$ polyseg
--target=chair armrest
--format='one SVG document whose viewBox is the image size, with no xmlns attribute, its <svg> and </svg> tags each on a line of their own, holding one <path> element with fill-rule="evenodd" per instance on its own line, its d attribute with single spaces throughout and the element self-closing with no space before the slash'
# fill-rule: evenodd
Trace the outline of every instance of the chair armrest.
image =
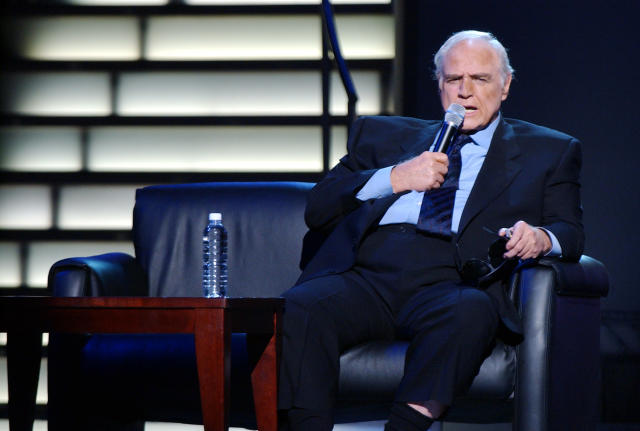
<svg viewBox="0 0 640 431">
<path fill-rule="evenodd" d="M 124 253 L 109 253 L 95 256 L 69 258 L 56 262 L 50 269 L 48 279 L 49 288 L 54 296 L 146 296 L 148 293 L 146 277 L 142 269 L 134 257 Z"/>
<path fill-rule="evenodd" d="M 603 297 L 607 296 L 609 288 L 609 275 L 604 265 L 599 261 L 588 256 L 583 255 L 579 262 L 569 262 L 558 259 L 550 258 L 541 259 L 537 264 L 552 268 L 555 274 L 556 280 L 555 290 L 560 295 L 591 297 Z"/>
<path fill-rule="evenodd" d="M 578 263 L 567 262 L 556 259 L 542 259 L 536 264 L 522 267 L 516 277 L 515 296 L 523 324 L 524 340 L 517 348 L 517 362 L 515 410 L 515 429 L 522 431 L 540 431 L 560 429 L 595 430 L 597 423 L 598 401 L 600 298 L 608 293 L 609 286 L 608 275 L 604 266 L 595 259 L 584 256 Z"/>
</svg>

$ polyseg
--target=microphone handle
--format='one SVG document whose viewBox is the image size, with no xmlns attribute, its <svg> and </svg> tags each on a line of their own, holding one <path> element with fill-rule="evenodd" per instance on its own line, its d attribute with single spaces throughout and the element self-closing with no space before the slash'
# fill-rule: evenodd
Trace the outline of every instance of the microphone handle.
<svg viewBox="0 0 640 431">
<path fill-rule="evenodd" d="M 434 151 L 446 153 L 449 145 L 452 141 L 454 136 L 457 131 L 457 127 L 456 127 L 451 123 L 445 123 L 441 129 L 435 143 L 434 147 Z"/>
</svg>

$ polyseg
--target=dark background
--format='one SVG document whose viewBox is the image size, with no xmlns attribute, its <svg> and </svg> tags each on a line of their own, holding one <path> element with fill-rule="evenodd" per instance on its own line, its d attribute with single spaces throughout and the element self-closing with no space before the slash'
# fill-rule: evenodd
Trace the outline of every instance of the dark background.
<svg viewBox="0 0 640 431">
<path fill-rule="evenodd" d="M 515 73 L 509 97 L 502 106 L 503 115 L 528 121 L 563 131 L 579 139 L 583 144 L 582 196 L 586 237 L 585 253 L 602 261 L 609 269 L 611 284 L 610 295 L 602 302 L 605 310 L 640 310 L 640 291 L 637 287 L 640 262 L 636 262 L 640 238 L 636 221 L 640 213 L 638 132 L 640 101 L 640 42 L 639 31 L 640 5 L 639 1 L 617 2 L 480 2 L 476 1 L 438 2 L 409 0 L 399 3 L 401 35 L 404 41 L 403 99 L 400 105 L 404 115 L 433 119 L 442 117 L 436 83 L 432 79 L 432 56 L 449 35 L 460 30 L 472 29 L 492 32 L 507 48 Z"/>
</svg>

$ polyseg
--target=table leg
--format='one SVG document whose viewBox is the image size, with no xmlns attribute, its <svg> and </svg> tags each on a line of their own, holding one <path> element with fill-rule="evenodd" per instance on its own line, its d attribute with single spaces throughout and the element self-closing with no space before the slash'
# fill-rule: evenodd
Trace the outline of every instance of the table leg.
<svg viewBox="0 0 640 431">
<path fill-rule="evenodd" d="M 278 372 L 280 348 L 279 313 L 274 313 L 274 333 L 270 336 L 247 335 L 249 355 L 256 361 L 251 374 L 251 377 L 257 424 L 260 431 L 278 431 L 277 404 Z"/>
<path fill-rule="evenodd" d="M 9 425 L 11 431 L 31 431 L 33 427 L 38 382 L 42 348 L 42 332 L 25 332 L 9 331 L 7 335 L 7 365 L 9 405 Z"/>
<path fill-rule="evenodd" d="M 203 310 L 196 310 L 195 345 L 202 411 L 203 422 L 205 431 L 228 431 L 229 422 L 230 376 L 230 353 L 231 333 L 230 320 L 227 315 L 227 311 L 223 309 L 205 309 Z"/>
</svg>

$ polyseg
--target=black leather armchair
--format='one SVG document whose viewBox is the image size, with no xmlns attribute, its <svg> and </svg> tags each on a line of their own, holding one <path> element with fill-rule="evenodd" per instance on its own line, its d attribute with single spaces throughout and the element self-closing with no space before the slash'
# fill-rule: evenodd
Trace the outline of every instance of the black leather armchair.
<svg viewBox="0 0 640 431">
<path fill-rule="evenodd" d="M 133 234 L 136 258 L 120 253 L 61 260 L 50 269 L 49 284 L 55 296 L 200 296 L 201 233 L 209 211 L 220 211 L 229 233 L 229 295 L 234 296 L 278 296 L 296 281 L 303 237 L 307 230 L 302 219 L 309 183 L 220 183 L 154 186 L 138 190 L 134 212 Z M 513 422 L 515 430 L 596 430 L 598 406 L 600 298 L 608 291 L 608 274 L 600 262 L 585 256 L 577 264 L 545 259 L 536 264 L 522 268 L 511 279 L 510 289 L 524 319 L 525 341 L 516 348 L 498 343 L 490 357 L 486 359 L 469 392 L 450 409 L 445 420 L 475 423 Z M 88 335 L 79 337 L 53 334 L 49 346 L 49 429 L 142 429 L 144 420 L 199 423 L 201 416 L 192 336 L 176 335 Z M 337 422 L 384 419 L 402 373 L 406 342 L 369 342 L 346 351 L 341 358 L 340 392 L 336 415 Z M 231 425 L 254 427 L 246 347 L 242 333 L 232 337 Z"/>
</svg>

